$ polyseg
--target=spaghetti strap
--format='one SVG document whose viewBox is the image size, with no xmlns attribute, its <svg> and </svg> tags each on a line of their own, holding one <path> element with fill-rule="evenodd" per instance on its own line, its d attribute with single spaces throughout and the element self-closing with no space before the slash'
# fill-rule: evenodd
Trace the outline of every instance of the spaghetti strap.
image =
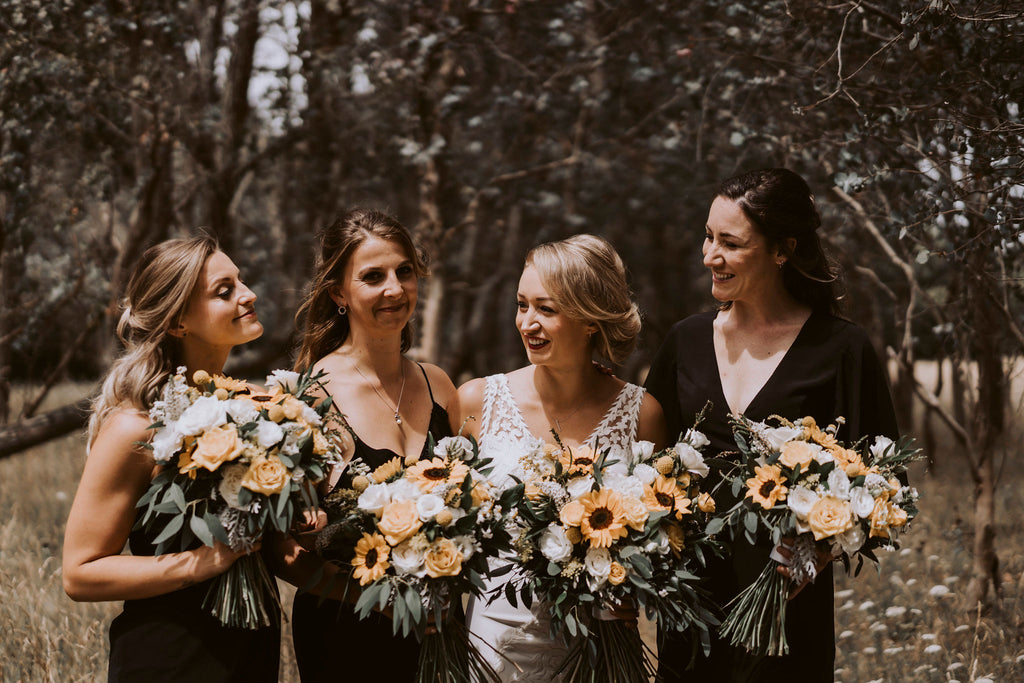
<svg viewBox="0 0 1024 683">
<path fill-rule="evenodd" d="M 432 404 L 436 403 L 433 395 L 431 386 L 425 370 L 420 362 L 415 362 L 420 369 L 423 374 L 425 380 L 428 388 L 428 391 Z"/>
</svg>

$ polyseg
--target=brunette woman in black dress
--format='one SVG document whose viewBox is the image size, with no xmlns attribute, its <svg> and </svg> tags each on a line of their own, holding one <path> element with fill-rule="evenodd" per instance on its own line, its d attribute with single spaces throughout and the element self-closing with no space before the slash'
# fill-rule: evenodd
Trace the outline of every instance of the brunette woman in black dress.
<svg viewBox="0 0 1024 683">
<path fill-rule="evenodd" d="M 899 436 L 886 375 L 864 330 L 837 316 L 834 269 L 824 255 L 817 232 L 821 222 L 808 186 L 801 177 L 785 169 L 765 169 L 729 178 L 719 186 L 707 220 L 702 262 L 712 273 L 712 294 L 721 304 L 718 310 L 692 316 L 674 325 L 651 366 L 646 387 L 663 405 L 670 435 L 685 429 L 709 399 L 714 407 L 700 428 L 710 439 L 709 453 L 736 449 L 728 422 L 728 413 L 743 414 L 756 421 L 776 414 L 791 418 L 812 415 L 820 426 L 831 424 L 840 416 L 846 419 L 837 438 L 851 441 L 867 435 Z M 806 585 L 790 601 L 785 625 L 791 653 L 783 657 L 756 657 L 714 638 L 709 658 L 698 654 L 694 669 L 686 670 L 693 644 L 670 635 L 662 640 L 660 658 L 664 680 L 765 681 L 832 681 L 835 657 L 832 570 L 827 565 L 812 584 Z M 740 538 L 731 543 L 729 556 L 708 567 L 708 585 L 722 607 L 753 581 L 767 562 L 773 545 L 766 536 L 753 547 Z M 736 502 L 726 490 L 716 500 L 718 510 L 726 510 Z"/>
<path fill-rule="evenodd" d="M 402 355 L 411 345 L 410 320 L 416 307 L 418 279 L 428 274 L 426 264 L 409 233 L 396 219 L 379 211 L 355 210 L 341 217 L 322 233 L 318 266 L 311 289 L 298 315 L 305 317 L 305 333 L 296 367 L 326 372 L 325 388 L 355 434 L 346 451 L 346 464 L 356 457 L 374 469 L 394 458 L 414 454 L 425 455 L 430 435 L 436 441 L 451 434 L 446 408 L 456 393 L 448 376 L 437 366 L 413 362 Z M 294 600 L 292 630 L 297 662 L 302 682 L 347 680 L 412 681 L 417 671 L 419 644 L 414 636 L 393 636 L 391 620 L 380 613 L 360 621 L 352 610 L 359 591 L 351 588 L 344 603 L 338 599 L 346 581 L 328 581 L 337 568 L 322 561 L 341 558 L 319 557 L 287 542 L 282 576 L 301 587 L 320 569 L 325 577 L 312 592 L 300 592 Z M 330 477 L 328 488 L 351 484 L 343 468 L 337 468 Z M 330 596 L 321 602 L 320 591 Z"/>
</svg>

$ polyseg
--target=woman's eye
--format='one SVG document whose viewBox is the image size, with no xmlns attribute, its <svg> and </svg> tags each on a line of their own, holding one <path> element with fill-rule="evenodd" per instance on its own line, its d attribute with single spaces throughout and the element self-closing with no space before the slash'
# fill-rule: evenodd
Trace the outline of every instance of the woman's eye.
<svg viewBox="0 0 1024 683">
<path fill-rule="evenodd" d="M 403 279 L 407 278 L 414 274 L 414 268 L 410 265 L 406 265 L 398 268 L 396 272 L 399 277 Z"/>
<path fill-rule="evenodd" d="M 527 305 L 525 302 L 519 301 L 516 303 L 518 310 L 523 311 L 527 310 Z"/>
<path fill-rule="evenodd" d="M 232 290 L 233 292 L 233 287 L 223 287 L 217 291 L 217 297 L 224 299 L 226 299 L 230 297 Z"/>
<path fill-rule="evenodd" d="M 546 306 L 541 306 L 540 309 L 543 312 L 547 314 L 555 314 L 556 312 L 555 310 L 550 307 Z"/>
<path fill-rule="evenodd" d="M 381 273 L 374 271 L 373 272 L 367 273 L 362 276 L 362 280 L 365 282 L 370 283 L 378 282 L 382 277 Z"/>
</svg>

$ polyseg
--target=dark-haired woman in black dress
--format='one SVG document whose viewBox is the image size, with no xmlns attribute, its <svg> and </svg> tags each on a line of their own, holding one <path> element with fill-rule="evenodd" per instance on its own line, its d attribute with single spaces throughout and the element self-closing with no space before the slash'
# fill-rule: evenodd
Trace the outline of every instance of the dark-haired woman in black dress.
<svg viewBox="0 0 1024 683">
<path fill-rule="evenodd" d="M 424 455 L 430 436 L 436 441 L 451 434 L 446 406 L 455 398 L 455 387 L 440 367 L 412 362 L 403 355 L 411 343 L 409 323 L 416 305 L 418 278 L 427 275 L 426 264 L 407 230 L 396 219 L 379 211 L 357 210 L 345 214 L 322 233 L 317 272 L 300 314 L 305 317 L 305 331 L 297 365 L 326 372 L 325 389 L 354 432 L 355 440 L 346 448 L 345 460 L 360 459 L 372 468 L 411 454 Z M 312 593 L 300 593 L 294 601 L 292 628 L 297 663 L 303 683 L 341 680 L 413 681 L 417 670 L 419 646 L 415 636 L 393 636 L 391 619 L 379 613 L 360 621 L 352 609 L 359 592 L 354 586 L 344 603 L 338 599 L 345 583 L 325 578 L 337 570 L 323 561 L 341 558 L 319 557 L 286 540 L 281 576 L 301 587 L 321 568 L 326 576 Z M 331 474 L 330 487 L 349 485 L 348 474 L 340 467 Z M 331 591 L 324 601 L 317 592 Z"/>
<path fill-rule="evenodd" d="M 774 414 L 793 419 L 810 415 L 823 427 L 841 416 L 846 419 L 837 436 L 843 441 L 879 434 L 894 438 L 899 434 L 885 373 L 863 329 L 836 316 L 835 273 L 823 252 L 816 232 L 821 223 L 810 190 L 801 177 L 785 169 L 766 169 L 733 177 L 720 184 L 708 216 L 703 254 L 712 275 L 712 294 L 721 304 L 719 310 L 692 316 L 674 325 L 650 368 L 646 387 L 663 405 L 670 435 L 685 429 L 709 399 L 714 407 L 700 428 L 710 439 L 709 453 L 736 449 L 728 422 L 729 412 L 761 421 Z M 693 644 L 670 635 L 662 638 L 659 675 L 665 680 L 764 681 L 832 681 L 835 655 L 832 570 L 829 566 L 790 600 L 785 626 L 791 653 L 782 657 L 755 657 L 714 637 L 710 657 L 698 654 L 694 669 L 686 670 Z M 767 561 L 773 545 L 766 536 L 753 546 L 740 539 L 731 543 L 729 556 L 708 567 L 709 587 L 722 607 L 755 580 Z M 729 491 L 721 491 L 716 502 L 720 511 L 735 504 Z"/>
</svg>

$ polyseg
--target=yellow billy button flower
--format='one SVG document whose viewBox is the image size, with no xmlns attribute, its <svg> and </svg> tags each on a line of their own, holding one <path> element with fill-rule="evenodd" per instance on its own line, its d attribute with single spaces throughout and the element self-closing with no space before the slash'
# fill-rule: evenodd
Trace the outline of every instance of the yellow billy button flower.
<svg viewBox="0 0 1024 683">
<path fill-rule="evenodd" d="M 450 509 L 445 508 L 436 513 L 435 520 L 440 526 L 447 526 L 453 522 L 454 516 Z"/>
<path fill-rule="evenodd" d="M 626 536 L 628 532 L 625 526 L 625 517 L 620 495 L 611 489 L 601 489 L 583 495 L 578 499 L 583 508 L 583 514 L 580 526 L 580 530 L 584 538 L 588 540 L 593 548 L 608 548 L 619 538 Z"/>
<path fill-rule="evenodd" d="M 356 543 L 355 555 L 352 561 L 353 571 L 353 576 L 359 580 L 362 587 L 382 577 L 389 566 L 388 560 L 390 549 L 384 537 L 377 534 L 370 534 L 364 533 L 363 537 Z"/>
<path fill-rule="evenodd" d="M 352 480 L 352 489 L 359 493 L 361 493 L 368 488 L 370 483 L 367 477 L 362 475 L 357 475 Z"/>
<path fill-rule="evenodd" d="M 745 497 L 752 498 L 755 503 L 759 504 L 765 509 L 771 509 L 778 501 L 785 500 L 788 490 L 781 477 L 781 468 L 776 465 L 755 466 L 755 477 L 748 479 L 746 483 L 748 488 Z"/>
<path fill-rule="evenodd" d="M 566 537 L 568 541 L 574 545 L 581 543 L 583 539 L 582 533 L 578 527 L 568 527 L 566 530 Z"/>
<path fill-rule="evenodd" d="M 211 381 L 211 375 L 206 371 L 201 369 L 196 371 L 193 375 L 193 381 L 195 385 L 201 386 L 205 385 Z"/>
<path fill-rule="evenodd" d="M 621 564 L 616 561 L 612 561 L 610 567 L 608 579 L 609 583 L 613 585 L 621 585 L 625 580 L 627 575 L 626 570 Z"/>
<path fill-rule="evenodd" d="M 266 406 L 266 409 L 268 417 L 272 422 L 279 423 L 285 418 L 284 407 L 278 403 L 272 403 Z"/>
<path fill-rule="evenodd" d="M 219 400 L 224 401 L 229 398 L 229 392 L 225 389 L 221 388 L 217 388 L 214 392 L 214 397 Z"/>
<path fill-rule="evenodd" d="M 667 455 L 659 458 L 655 463 L 654 469 L 660 474 L 667 477 L 672 474 L 674 467 L 674 461 L 672 457 Z"/>
</svg>

